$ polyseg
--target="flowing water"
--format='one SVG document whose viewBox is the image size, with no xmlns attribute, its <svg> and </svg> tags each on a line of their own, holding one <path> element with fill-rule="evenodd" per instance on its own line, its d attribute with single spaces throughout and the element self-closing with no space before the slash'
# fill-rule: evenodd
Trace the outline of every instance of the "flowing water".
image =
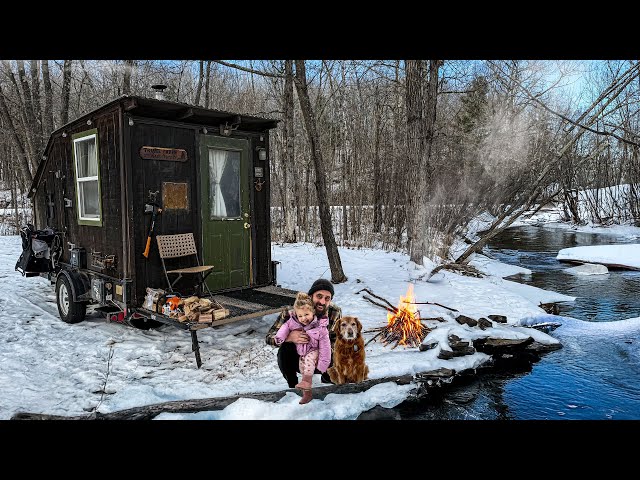
<svg viewBox="0 0 640 480">
<path fill-rule="evenodd" d="M 640 419 L 640 331 L 632 329 L 599 328 L 594 322 L 611 322 L 640 316 L 640 271 L 612 270 L 606 275 L 575 276 L 563 272 L 572 265 L 557 261 L 555 257 L 560 249 L 575 246 L 638 243 L 638 238 L 580 233 L 570 230 L 526 226 L 508 229 L 491 241 L 486 250 L 490 255 L 504 263 L 522 266 L 532 271 L 529 275 L 519 274 L 508 279 L 577 297 L 576 301 L 560 303 L 560 314 L 563 325 L 550 333 L 562 342 L 563 348 L 545 355 L 533 365 L 511 365 L 461 381 L 441 395 L 416 403 L 406 402 L 395 409 L 404 419 Z"/>
</svg>

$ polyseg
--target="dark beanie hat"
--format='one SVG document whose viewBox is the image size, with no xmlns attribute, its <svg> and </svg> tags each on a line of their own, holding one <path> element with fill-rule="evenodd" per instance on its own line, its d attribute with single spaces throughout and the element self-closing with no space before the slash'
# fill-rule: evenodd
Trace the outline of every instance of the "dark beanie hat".
<svg viewBox="0 0 640 480">
<path fill-rule="evenodd" d="M 308 292 L 311 297 L 314 293 L 320 290 L 326 290 L 330 292 L 333 298 L 334 294 L 334 288 L 330 281 L 326 279 L 320 278 L 314 282 Z"/>
</svg>

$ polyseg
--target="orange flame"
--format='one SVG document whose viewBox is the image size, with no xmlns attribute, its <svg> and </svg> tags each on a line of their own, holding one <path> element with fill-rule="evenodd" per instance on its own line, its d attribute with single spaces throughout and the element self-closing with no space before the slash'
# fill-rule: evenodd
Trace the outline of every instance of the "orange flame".
<svg viewBox="0 0 640 480">
<path fill-rule="evenodd" d="M 406 345 L 411 344 L 411 346 L 422 341 L 423 335 L 423 326 L 420 320 L 419 313 L 415 304 L 414 305 L 413 285 L 409 284 L 406 295 L 400 297 L 400 302 L 397 308 L 398 312 L 395 314 L 391 313 L 387 313 L 388 329 L 402 332 L 402 337 L 398 342 L 399 345 Z"/>
</svg>

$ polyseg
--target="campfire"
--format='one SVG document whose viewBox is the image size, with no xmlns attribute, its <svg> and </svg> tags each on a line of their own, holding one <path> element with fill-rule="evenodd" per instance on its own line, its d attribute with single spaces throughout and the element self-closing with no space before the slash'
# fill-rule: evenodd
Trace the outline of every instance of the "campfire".
<svg viewBox="0 0 640 480">
<path fill-rule="evenodd" d="M 380 331 L 372 340 L 379 336 L 385 346 L 391 343 L 396 342 L 392 349 L 400 345 L 407 347 L 419 347 L 426 335 L 429 333 L 430 329 L 421 323 L 419 312 L 416 307 L 416 303 L 413 294 L 413 285 L 410 283 L 406 295 L 400 297 L 400 301 L 397 307 L 391 305 L 388 301 L 376 296 L 386 302 L 390 306 L 384 307 L 388 310 L 387 317 L 387 325 L 369 331 Z"/>
</svg>

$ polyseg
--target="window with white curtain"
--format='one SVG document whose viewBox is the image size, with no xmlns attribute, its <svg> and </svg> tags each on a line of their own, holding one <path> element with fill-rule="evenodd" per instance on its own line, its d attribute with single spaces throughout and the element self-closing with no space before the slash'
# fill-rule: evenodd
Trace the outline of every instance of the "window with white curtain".
<svg viewBox="0 0 640 480">
<path fill-rule="evenodd" d="M 73 139 L 73 141 L 76 175 L 76 186 L 78 207 L 80 220 L 100 222 L 101 217 L 99 193 L 98 164 L 96 142 L 96 134 L 93 134 Z"/>
<path fill-rule="evenodd" d="M 240 189 L 240 151 L 235 151 L 209 148 L 209 164 L 210 186 L 209 191 L 210 219 L 231 218 L 240 218 L 241 212 Z"/>
</svg>

